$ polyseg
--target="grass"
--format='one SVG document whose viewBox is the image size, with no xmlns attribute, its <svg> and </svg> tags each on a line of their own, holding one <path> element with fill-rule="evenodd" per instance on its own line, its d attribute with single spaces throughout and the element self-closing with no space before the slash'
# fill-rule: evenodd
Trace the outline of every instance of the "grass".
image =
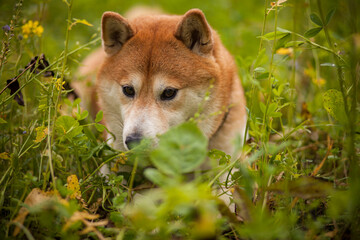
<svg viewBox="0 0 360 240">
<path fill-rule="evenodd" d="M 0 4 L 3 14 L 0 18 L 3 27 L 0 60 L 0 187 L 0 239 L 60 239 L 272 239 L 355 239 L 360 235 L 359 206 L 360 175 L 359 166 L 360 134 L 358 95 L 359 67 L 360 60 L 359 5 L 356 0 L 340 1 L 301 0 L 295 1 L 208 1 L 169 1 L 110 2 L 99 5 L 97 1 L 63 1 L 5 2 Z M 139 3 L 160 7 L 170 13 L 181 14 L 196 6 L 204 11 L 210 24 L 219 32 L 224 43 L 235 57 L 246 95 L 248 116 L 247 129 L 249 139 L 237 139 L 234 143 L 239 150 L 243 142 L 240 159 L 235 159 L 217 150 L 206 151 L 207 142 L 196 127 L 197 115 L 192 122 L 180 125 L 160 137 L 159 147 L 153 150 L 145 140 L 139 147 L 127 152 L 120 152 L 108 145 L 103 138 L 102 111 L 93 120 L 88 111 L 78 107 L 81 100 L 69 101 L 66 96 L 72 92 L 62 87 L 64 82 L 71 82 L 82 59 L 100 45 L 99 20 L 103 11 L 110 9 L 124 14 L 132 6 Z M 237 214 L 231 213 L 213 190 L 218 187 L 231 190 L 226 193 L 237 206 Z M 99 171 L 106 163 L 113 163 L 110 175 L 106 178 L 99 175 Z M 206 159 L 212 163 L 212 169 L 201 173 L 196 167 Z M 192 147 L 191 154 L 183 152 L 179 145 Z M 227 173 L 227 181 L 223 184 L 217 179 Z M 121 172 L 122 165 L 127 165 L 131 171 Z M 193 171 L 193 178 L 189 181 L 187 174 Z M 173 164 L 167 164 L 170 157 Z"/>
</svg>

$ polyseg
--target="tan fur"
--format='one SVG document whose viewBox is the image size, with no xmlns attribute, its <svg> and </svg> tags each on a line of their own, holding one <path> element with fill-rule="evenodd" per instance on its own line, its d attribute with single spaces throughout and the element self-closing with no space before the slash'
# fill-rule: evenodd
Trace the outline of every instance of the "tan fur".
<svg viewBox="0 0 360 240">
<path fill-rule="evenodd" d="M 233 58 L 222 44 L 218 35 L 208 24 L 201 10 L 192 9 L 183 16 L 154 15 L 150 16 L 142 16 L 128 20 L 115 13 L 107 12 L 103 15 L 102 30 L 103 44 L 106 54 L 102 51 L 97 51 L 85 61 L 84 73 L 88 74 L 90 69 L 98 72 L 96 86 L 100 102 L 100 107 L 104 112 L 105 122 L 116 136 L 115 147 L 125 151 L 124 140 L 129 133 L 140 130 L 145 137 L 153 137 L 166 131 L 171 127 L 189 119 L 196 113 L 212 80 L 214 85 L 211 91 L 210 100 L 205 102 L 202 114 L 206 117 L 199 122 L 199 127 L 209 139 L 209 148 L 216 148 L 224 151 L 229 154 L 234 154 L 231 141 L 238 135 L 244 136 L 246 122 L 245 99 Z M 169 101 L 161 101 L 158 97 L 166 86 L 179 89 L 176 97 Z M 135 98 L 131 99 L 125 96 L 121 90 L 124 85 L 133 85 L 136 92 Z M 104 61 L 102 65 L 98 67 L 100 61 Z M 198 41 L 192 41 L 195 37 Z M 198 30 L 200 35 L 196 36 Z M 79 95 L 86 95 L 90 92 Z"/>
</svg>

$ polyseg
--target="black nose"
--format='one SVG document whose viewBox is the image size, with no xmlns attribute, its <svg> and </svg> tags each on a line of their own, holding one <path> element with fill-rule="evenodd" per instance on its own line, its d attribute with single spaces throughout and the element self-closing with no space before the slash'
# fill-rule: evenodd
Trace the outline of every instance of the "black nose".
<svg viewBox="0 0 360 240">
<path fill-rule="evenodd" d="M 128 149 L 131 149 L 135 147 L 135 146 L 139 144 L 142 139 L 142 135 L 138 133 L 133 133 L 135 134 L 131 134 L 126 137 L 125 142 L 126 145 Z"/>
</svg>

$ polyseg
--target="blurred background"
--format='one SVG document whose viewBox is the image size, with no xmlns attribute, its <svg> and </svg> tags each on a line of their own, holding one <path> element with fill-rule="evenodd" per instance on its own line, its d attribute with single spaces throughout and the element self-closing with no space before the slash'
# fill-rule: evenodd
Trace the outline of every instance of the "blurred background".
<svg viewBox="0 0 360 240">
<path fill-rule="evenodd" d="M 260 34 L 261 30 L 264 12 L 263 6 L 264 0 L 245 1 L 231 0 L 218 1 L 214 0 L 208 1 L 193 0 L 189 1 L 167 1 L 163 0 L 157 1 L 149 1 L 144 0 L 128 1 L 117 0 L 111 1 L 81 0 L 74 0 L 73 5 L 72 17 L 79 19 L 85 19 L 90 23 L 94 25 L 93 27 L 77 26 L 71 33 L 70 43 L 75 44 L 77 40 L 81 43 L 88 41 L 93 34 L 99 34 L 100 19 L 104 11 L 114 11 L 124 15 L 131 8 L 139 5 L 146 6 L 150 6 L 162 9 L 165 13 L 176 14 L 183 14 L 188 10 L 192 8 L 200 8 L 205 14 L 211 25 L 221 34 L 222 38 L 226 45 L 230 50 L 240 54 L 252 55 L 256 54 L 259 41 L 255 38 Z M 24 1 L 24 5 L 22 14 L 25 20 L 27 19 L 38 20 L 45 28 L 43 39 L 43 50 L 46 52 L 55 52 L 61 50 L 64 44 L 63 40 L 65 36 L 67 12 L 67 6 L 63 1 L 59 0 L 53 1 Z M 16 0 L 6 1 L 2 0 L 0 4 L 1 14 L 0 18 L 1 24 L 6 24 L 11 17 Z"/>
<path fill-rule="evenodd" d="M 220 35 L 223 42 L 237 60 L 245 86 L 250 85 L 243 71 L 248 71 L 252 63 L 257 56 L 259 51 L 260 36 L 263 28 L 264 16 L 271 7 L 272 1 L 256 0 L 249 1 L 231 0 L 211 0 L 207 1 L 195 0 L 177 0 L 173 1 L 161 0 L 144 0 L 128 1 L 118 0 L 108 1 L 86 0 L 74 0 L 72 8 L 72 18 L 89 21 L 92 27 L 77 23 L 70 32 L 69 45 L 71 49 L 88 42 L 93 38 L 100 35 L 100 22 L 103 11 L 113 11 L 123 14 L 135 6 L 152 6 L 170 14 L 183 14 L 191 8 L 199 8 L 204 12 L 210 24 Z M 64 42 L 66 30 L 67 12 L 67 6 L 63 0 L 41 1 L 32 0 L 23 2 L 22 10 L 17 24 L 19 28 L 29 20 L 38 20 L 44 29 L 38 52 L 26 51 L 26 44 L 24 44 L 24 59 L 28 55 L 27 60 L 40 53 L 45 53 L 50 61 L 58 57 L 64 49 Z M 284 1 L 279 8 L 278 27 L 291 30 L 302 34 L 310 28 L 314 27 L 309 18 L 310 12 L 317 12 L 316 2 L 307 0 Z M 330 25 L 331 30 L 335 39 L 342 41 L 349 31 L 349 15 L 344 13 L 349 11 L 346 1 L 328 0 L 322 2 L 325 13 L 330 9 L 337 8 Z M 12 0 L 8 1 L 0 0 L 0 26 L 8 24 L 13 14 L 13 10 L 17 1 Z M 274 16 L 273 12 L 267 15 L 264 33 L 274 31 Z M 69 68 L 77 68 L 79 63 L 90 51 L 79 54 L 69 62 Z M 312 63 L 304 61 L 297 66 L 300 73 Z M 317 37 L 317 42 L 325 43 L 325 35 L 320 33 Z M 278 74 L 279 78 L 289 79 L 288 70 L 287 74 Z M 269 54 L 272 42 L 269 42 L 264 45 Z M 327 70 L 330 76 L 323 76 L 325 80 L 335 73 Z M 304 51 L 302 55 L 311 54 L 311 51 Z M 335 87 L 331 81 L 326 83 L 331 87 Z M 92 46 L 93 50 L 100 45 L 98 41 L 96 46 Z M 320 56 L 326 53 L 319 52 Z"/>
</svg>

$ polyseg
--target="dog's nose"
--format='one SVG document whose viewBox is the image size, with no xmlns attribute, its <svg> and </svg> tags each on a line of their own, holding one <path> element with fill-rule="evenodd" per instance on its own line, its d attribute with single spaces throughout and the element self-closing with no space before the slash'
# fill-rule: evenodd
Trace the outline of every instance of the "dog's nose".
<svg viewBox="0 0 360 240">
<path fill-rule="evenodd" d="M 133 148 L 137 145 L 139 144 L 142 139 L 142 135 L 137 133 L 133 134 L 131 134 L 126 137 L 125 142 L 126 145 L 128 149 L 132 149 Z"/>
</svg>

